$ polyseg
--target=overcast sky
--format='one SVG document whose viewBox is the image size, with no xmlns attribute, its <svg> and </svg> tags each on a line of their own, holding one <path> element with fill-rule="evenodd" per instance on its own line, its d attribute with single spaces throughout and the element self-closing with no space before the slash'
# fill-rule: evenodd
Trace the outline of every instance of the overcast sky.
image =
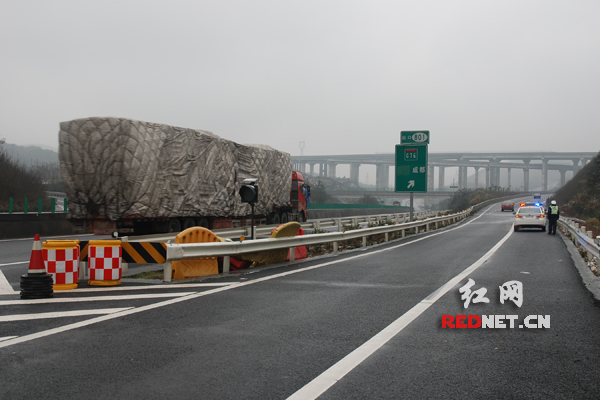
<svg viewBox="0 0 600 400">
<path fill-rule="evenodd" d="M 393 153 L 401 130 L 431 130 L 430 152 L 455 151 L 600 151 L 600 0 L 485 1 L 435 0 L 358 1 L 216 0 L 4 1 L 0 7 L 0 137 L 19 145 L 35 144 L 57 149 L 59 122 L 91 116 L 113 116 L 206 130 L 235 142 L 267 144 L 297 156 L 303 141 L 305 155 Z"/>
</svg>

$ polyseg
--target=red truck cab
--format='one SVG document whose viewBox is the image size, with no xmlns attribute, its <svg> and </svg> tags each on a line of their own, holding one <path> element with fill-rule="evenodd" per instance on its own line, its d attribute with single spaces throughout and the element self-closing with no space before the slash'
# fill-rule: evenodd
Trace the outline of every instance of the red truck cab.
<svg viewBox="0 0 600 400">
<path fill-rule="evenodd" d="M 300 172 L 292 171 L 292 185 L 290 195 L 292 210 L 292 214 L 297 214 L 296 220 L 301 223 L 306 221 L 308 216 L 308 207 L 310 196 L 310 186 L 304 184 L 303 176 Z"/>
</svg>

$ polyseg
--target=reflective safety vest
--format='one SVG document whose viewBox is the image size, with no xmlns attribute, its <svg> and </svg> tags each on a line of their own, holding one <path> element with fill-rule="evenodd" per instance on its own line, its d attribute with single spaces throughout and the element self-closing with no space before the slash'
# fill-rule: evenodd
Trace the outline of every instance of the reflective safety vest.
<svg viewBox="0 0 600 400">
<path fill-rule="evenodd" d="M 550 213 L 553 214 L 558 214 L 558 206 L 550 206 Z"/>
</svg>

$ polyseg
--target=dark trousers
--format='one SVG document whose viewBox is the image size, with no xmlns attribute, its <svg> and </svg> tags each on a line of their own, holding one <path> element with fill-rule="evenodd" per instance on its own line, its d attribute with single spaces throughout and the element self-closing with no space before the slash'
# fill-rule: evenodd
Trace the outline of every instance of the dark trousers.
<svg viewBox="0 0 600 400">
<path fill-rule="evenodd" d="M 549 234 L 556 234 L 557 224 L 557 220 L 555 219 L 549 219 L 548 235 Z"/>
</svg>

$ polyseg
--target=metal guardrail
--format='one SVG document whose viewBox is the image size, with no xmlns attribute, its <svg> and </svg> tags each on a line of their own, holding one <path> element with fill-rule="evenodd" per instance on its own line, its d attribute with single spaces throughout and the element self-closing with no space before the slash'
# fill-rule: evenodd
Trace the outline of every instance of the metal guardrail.
<svg viewBox="0 0 600 400">
<path fill-rule="evenodd" d="M 167 243 L 167 255 L 164 267 L 164 281 L 171 282 L 171 262 L 179 260 L 204 257 L 224 257 L 223 266 L 223 273 L 229 272 L 230 256 L 240 255 L 240 254 L 286 248 L 290 249 L 290 262 L 294 261 L 294 247 L 327 243 L 333 243 L 333 252 L 337 254 L 339 242 L 362 237 L 362 246 L 366 247 L 366 237 L 385 233 L 385 240 L 389 240 L 389 233 L 400 231 L 403 237 L 407 229 L 415 229 L 417 234 L 422 227 L 424 231 L 428 231 L 433 223 L 437 229 L 440 223 L 446 224 L 456 222 L 467 217 L 474 211 L 473 206 L 467 210 L 453 214 L 435 217 L 425 217 L 419 220 L 411 222 L 406 222 L 407 216 L 403 214 L 397 214 L 396 220 L 402 216 L 403 222 L 392 221 L 391 216 L 375 216 L 342 218 L 327 220 L 319 220 L 312 223 L 302 223 L 303 227 L 311 225 L 315 230 L 327 226 L 338 226 L 338 232 L 323 233 L 285 238 L 261 239 L 239 242 L 176 244 Z M 342 221 L 350 221 L 350 225 L 357 225 L 359 221 L 364 222 L 373 222 L 377 219 L 395 223 L 395 225 L 385 225 L 355 230 L 339 231 L 339 227 L 343 226 Z"/>
<path fill-rule="evenodd" d="M 385 214 L 366 216 L 334 218 L 320 219 L 312 221 L 308 221 L 300 224 L 303 230 L 311 230 L 329 228 L 337 226 L 339 232 L 345 226 L 350 225 L 354 226 L 363 224 L 378 223 L 385 221 L 400 223 L 408 221 L 409 217 L 409 213 L 395 213 L 393 214 Z M 121 241 L 136 242 L 167 242 L 175 239 L 177 233 L 170 233 L 166 234 L 158 234 L 139 236 L 127 236 L 120 238 Z M 215 229 L 213 231 L 217 236 L 230 239 L 243 237 L 251 237 L 251 226 L 227 229 Z M 256 235 L 270 236 L 272 230 L 281 224 L 273 224 L 275 225 L 256 226 L 255 231 Z M 417 212 L 413 214 L 415 219 L 429 218 L 442 212 L 437 212 Z"/>
<path fill-rule="evenodd" d="M 562 217 L 558 221 L 559 224 L 570 232 L 574 242 L 578 242 L 589 254 L 599 259 L 600 259 L 600 248 L 599 246 L 600 236 L 598 236 L 593 240 L 591 231 L 586 231 L 586 228 L 577 221 L 582 221 L 575 218 Z"/>
</svg>

